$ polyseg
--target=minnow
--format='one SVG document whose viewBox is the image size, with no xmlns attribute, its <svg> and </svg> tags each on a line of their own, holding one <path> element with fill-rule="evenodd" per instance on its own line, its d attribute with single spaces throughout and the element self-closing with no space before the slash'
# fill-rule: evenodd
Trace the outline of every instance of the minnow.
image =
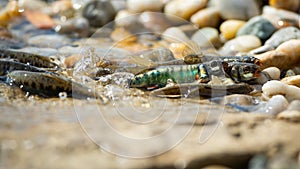
<svg viewBox="0 0 300 169">
<path fill-rule="evenodd" d="M 38 68 L 37 67 L 22 63 L 10 60 L 1 60 L 0 58 L 0 76 L 3 76 L 10 72 L 17 70 L 24 70 L 34 72 L 45 72 L 45 70 Z"/>
<path fill-rule="evenodd" d="M 212 61 L 205 63 L 201 64 L 185 65 L 176 65 L 160 67 L 149 71 L 145 73 L 139 74 L 132 78 L 129 83 L 130 87 L 151 87 L 155 86 L 162 87 L 166 86 L 169 78 L 175 83 L 191 83 L 200 80 L 200 82 L 207 82 L 211 79 L 211 75 L 220 76 L 224 76 L 226 75 L 233 79 L 237 82 L 247 82 L 256 79 L 259 74 L 260 70 L 258 65 L 254 64 L 247 63 L 233 62 L 231 65 L 226 62 L 220 61 Z"/>
<path fill-rule="evenodd" d="M 130 87 L 149 87 L 153 86 L 164 87 L 167 83 L 168 79 L 171 79 L 173 82 L 178 83 L 187 83 L 192 82 L 198 80 L 200 76 L 204 80 L 207 76 L 208 78 L 207 73 L 205 68 L 201 65 L 195 64 L 197 65 L 176 65 L 159 67 L 153 70 L 151 70 L 145 73 L 136 75 L 133 79 L 130 80 Z"/>
<path fill-rule="evenodd" d="M 48 72 L 41 72 L 19 71 L 14 71 L 7 74 L 5 81 L 7 84 L 19 86 L 22 90 L 31 94 L 36 94 L 40 96 L 47 97 L 56 97 L 62 92 L 66 92 L 68 97 L 79 98 L 79 99 L 96 98 L 105 103 L 106 99 L 91 88 L 87 87 L 68 78 L 60 75 Z"/>
<path fill-rule="evenodd" d="M 32 65 L 32 66 L 48 68 L 59 68 L 59 65 L 55 63 L 55 58 L 48 57 L 35 54 L 28 53 L 24 52 L 8 50 L 0 49 L 0 58 L 13 59 L 23 63 Z"/>
</svg>

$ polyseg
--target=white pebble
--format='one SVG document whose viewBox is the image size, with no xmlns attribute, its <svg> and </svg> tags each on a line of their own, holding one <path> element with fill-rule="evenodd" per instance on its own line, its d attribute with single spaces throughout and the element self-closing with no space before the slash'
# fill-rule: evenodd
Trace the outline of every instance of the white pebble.
<svg viewBox="0 0 300 169">
<path fill-rule="evenodd" d="M 276 115 L 281 112 L 285 110 L 288 106 L 289 104 L 287 100 L 284 96 L 280 95 L 275 95 L 277 96 L 273 96 L 262 109 L 261 107 L 260 109 L 255 111 L 254 113 L 264 113 L 272 115 Z"/>
<path fill-rule="evenodd" d="M 199 10 L 205 7 L 207 3 L 207 0 L 173 0 L 166 4 L 166 5 L 164 9 L 164 12 L 169 15 L 174 15 L 181 18 L 188 20 L 191 16 Z"/>
<path fill-rule="evenodd" d="M 189 39 L 182 30 L 176 27 L 172 27 L 170 28 L 169 28 L 163 32 L 163 35 L 164 39 L 170 42 L 188 42 L 189 40 Z"/>
<path fill-rule="evenodd" d="M 272 80 L 279 80 L 280 78 L 280 69 L 279 69 L 276 67 L 270 67 L 263 70 L 263 72 L 265 72 L 269 75 Z"/>
<path fill-rule="evenodd" d="M 269 81 L 263 85 L 262 89 L 263 93 L 263 96 L 267 98 L 270 98 L 275 95 L 281 95 L 285 96 L 285 98 L 289 101 L 296 100 L 300 100 L 300 88 L 296 87 L 297 86 L 288 85 L 280 81 L 274 80 L 270 81 Z"/>
<path fill-rule="evenodd" d="M 115 18 L 115 22 L 117 26 L 122 27 L 124 27 L 137 24 L 138 22 L 138 15 L 133 13 L 134 12 L 131 12 L 127 10 L 122 10 L 118 12 Z"/>
<path fill-rule="evenodd" d="M 159 11 L 163 8 L 164 4 L 162 0 L 127 0 L 127 9 L 133 12 L 138 12 L 136 13 L 147 11 Z"/>
</svg>

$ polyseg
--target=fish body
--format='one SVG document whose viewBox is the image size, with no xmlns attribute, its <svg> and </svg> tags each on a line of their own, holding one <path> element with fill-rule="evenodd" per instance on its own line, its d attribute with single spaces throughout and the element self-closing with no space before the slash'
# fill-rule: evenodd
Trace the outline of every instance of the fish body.
<svg viewBox="0 0 300 169">
<path fill-rule="evenodd" d="M 45 72 L 45 71 L 39 68 L 37 68 L 37 67 L 22 63 L 10 60 L 0 60 L 0 76 L 3 76 L 10 72 L 17 70 L 24 70 L 34 72 Z"/>
<path fill-rule="evenodd" d="M 211 79 L 212 75 L 217 76 L 221 78 L 229 77 L 233 79 L 234 81 L 239 82 L 249 82 L 255 80 L 260 74 L 260 70 L 258 65 L 250 63 L 232 62 L 228 63 L 221 60 L 215 60 L 201 64 L 185 65 L 175 65 L 160 67 L 158 67 L 145 73 L 139 74 L 132 78 L 129 83 L 130 87 L 136 87 L 140 88 L 157 86 L 158 87 L 164 87 L 168 83 L 168 79 L 170 79 L 175 83 L 191 83 L 200 80 L 200 82 L 207 82 Z"/>
<path fill-rule="evenodd" d="M 192 65 L 175 65 L 158 67 L 145 73 L 140 74 L 136 75 L 132 80 L 131 78 L 130 85 L 132 87 L 148 87 L 153 86 L 164 87 L 168 83 L 168 79 L 170 79 L 175 83 L 190 83 L 195 81 L 199 79 L 203 79 L 208 78 L 207 72 L 202 64 L 196 64 Z"/>
<path fill-rule="evenodd" d="M 249 55 L 245 56 L 214 56 L 204 55 L 202 59 L 202 62 L 208 62 L 214 60 L 220 60 L 224 62 L 231 63 L 229 62 L 233 62 L 250 63 L 255 64 L 260 66 L 261 64 L 259 59 L 253 56 L 247 56 Z"/>
<path fill-rule="evenodd" d="M 29 53 L 17 51 L 7 50 L 0 49 L 0 58 L 13 59 L 23 63 L 32 65 L 33 66 L 47 68 L 59 68 L 58 64 L 55 63 L 55 59 L 50 57 L 43 56 Z"/>
<path fill-rule="evenodd" d="M 19 86 L 22 90 L 31 94 L 36 94 L 45 97 L 58 97 L 60 92 L 66 92 L 68 97 L 72 97 L 81 99 L 92 98 L 97 98 L 104 102 L 105 99 L 91 88 L 90 88 L 74 81 L 66 77 L 56 74 L 49 72 L 40 72 L 20 71 L 14 71 L 7 74 L 6 83 L 13 85 Z"/>
</svg>

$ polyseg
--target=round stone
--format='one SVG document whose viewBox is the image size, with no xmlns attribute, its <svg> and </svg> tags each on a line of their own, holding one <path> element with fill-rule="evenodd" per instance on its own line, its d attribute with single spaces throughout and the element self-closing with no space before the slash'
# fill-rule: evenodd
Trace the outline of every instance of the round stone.
<svg viewBox="0 0 300 169">
<path fill-rule="evenodd" d="M 263 72 L 265 72 L 269 75 L 272 80 L 279 80 L 280 78 L 280 74 L 281 72 L 279 71 L 281 70 L 276 67 L 270 67 L 263 70 Z"/>
<path fill-rule="evenodd" d="M 193 15 L 192 15 L 191 19 L 190 19 L 192 23 L 193 23 L 199 27 L 212 27 L 216 28 L 218 25 L 220 21 L 220 17 L 219 12 L 217 8 L 212 7 L 210 8 L 206 8 L 199 11 Z"/>
<path fill-rule="evenodd" d="M 298 0 L 269 0 L 269 4 L 274 7 L 277 8 L 285 9 L 291 11 L 297 12 L 300 5 L 300 1 Z"/>
<path fill-rule="evenodd" d="M 251 35 L 242 35 L 244 36 L 239 36 L 225 43 L 221 50 L 220 51 L 221 53 L 226 55 L 228 54 L 232 54 L 240 52 L 247 52 L 251 50 L 261 46 L 261 42 L 260 39 L 255 36 Z"/>
<path fill-rule="evenodd" d="M 289 85 L 293 85 L 299 87 L 300 87 L 300 75 L 295 75 L 297 76 L 292 76 L 284 78 L 281 80 L 282 82 Z"/>
<path fill-rule="evenodd" d="M 163 9 L 164 4 L 162 0 L 127 0 L 127 9 L 132 12 L 138 13 L 146 11 L 161 11 L 162 7 Z"/>
<path fill-rule="evenodd" d="M 228 40 L 234 38 L 236 35 L 238 31 L 246 22 L 241 20 L 228 20 L 224 22 L 223 22 L 220 27 L 220 31 L 224 38 Z"/>
<path fill-rule="evenodd" d="M 60 35 L 37 35 L 39 36 L 35 36 L 28 39 L 28 43 L 32 45 L 35 45 L 39 47 L 59 48 L 63 46 L 67 45 L 71 43 L 71 40 L 64 36 Z"/>
<path fill-rule="evenodd" d="M 122 10 L 118 12 L 115 18 L 115 22 L 117 26 L 124 27 L 131 26 L 129 25 L 136 24 L 138 20 L 138 15 L 134 15 L 134 13 L 127 10 Z"/>
<path fill-rule="evenodd" d="M 259 9 L 257 2 L 254 0 L 216 0 L 215 4 L 217 5 L 220 11 L 220 13 L 223 19 L 232 19 L 247 20 L 257 15 L 259 15 L 260 12 Z"/>
<path fill-rule="evenodd" d="M 291 121 L 296 122 L 300 122 L 300 100 L 295 100 L 291 102 L 287 109 L 287 110 L 284 111 L 279 114 L 278 114 L 277 118 L 280 119 L 288 120 Z"/>
<path fill-rule="evenodd" d="M 171 26 L 166 17 L 166 16 L 161 13 L 148 12 L 144 12 L 140 15 L 139 19 L 140 23 L 142 23 L 144 27 L 155 32 L 162 32 L 167 28 Z"/>
<path fill-rule="evenodd" d="M 280 28 L 284 27 L 291 26 L 299 27 L 299 17 L 300 17 L 299 13 L 297 13 L 281 9 L 279 9 L 269 6 L 264 6 L 263 8 L 263 12 L 262 16 L 270 21 L 276 28 Z"/>
<path fill-rule="evenodd" d="M 258 37 L 263 41 L 267 40 L 276 30 L 272 23 L 260 16 L 258 16 L 249 20 L 244 26 L 240 28 L 237 34 L 238 36 L 245 35 L 254 35 Z"/>
<path fill-rule="evenodd" d="M 297 87 L 292 85 L 288 85 L 280 81 L 275 80 L 271 80 L 264 84 L 262 88 L 263 93 L 263 97 L 268 98 L 270 98 L 275 95 L 284 95 L 288 101 L 297 100 L 299 100 L 300 98 L 300 88 Z"/>
<path fill-rule="evenodd" d="M 207 27 L 199 30 L 195 33 L 193 35 L 191 38 L 191 40 L 195 42 L 201 47 L 211 47 L 215 46 L 216 47 L 220 47 L 221 43 L 219 39 L 219 35 L 218 30 L 214 28 Z"/>
<path fill-rule="evenodd" d="M 98 1 L 94 0 L 87 3 L 83 8 L 82 12 L 82 16 L 88 19 L 90 25 L 94 27 L 99 27 L 103 26 L 113 20 L 116 14 L 115 10 L 110 1 L 106 0 L 102 1 Z"/>
<path fill-rule="evenodd" d="M 166 14 L 173 15 L 180 17 L 187 20 L 195 13 L 199 10 L 205 7 L 207 3 L 207 0 L 187 0 L 189 1 L 183 0 L 173 0 L 166 4 L 164 11 Z"/>
<path fill-rule="evenodd" d="M 172 27 L 167 29 L 163 32 L 163 38 L 168 41 L 171 42 L 188 42 L 189 40 L 189 39 L 182 30 L 176 27 Z"/>
</svg>

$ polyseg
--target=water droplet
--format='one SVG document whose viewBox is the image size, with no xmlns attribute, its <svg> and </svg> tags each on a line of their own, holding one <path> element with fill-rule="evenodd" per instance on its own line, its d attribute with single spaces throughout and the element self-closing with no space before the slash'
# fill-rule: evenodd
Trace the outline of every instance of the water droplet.
<svg viewBox="0 0 300 169">
<path fill-rule="evenodd" d="M 59 32 L 61 29 L 61 25 L 58 25 L 53 29 L 57 32 Z"/>
<path fill-rule="evenodd" d="M 59 93 L 59 97 L 61 100 L 65 100 L 67 97 L 67 93 L 65 92 L 61 92 Z"/>
</svg>

